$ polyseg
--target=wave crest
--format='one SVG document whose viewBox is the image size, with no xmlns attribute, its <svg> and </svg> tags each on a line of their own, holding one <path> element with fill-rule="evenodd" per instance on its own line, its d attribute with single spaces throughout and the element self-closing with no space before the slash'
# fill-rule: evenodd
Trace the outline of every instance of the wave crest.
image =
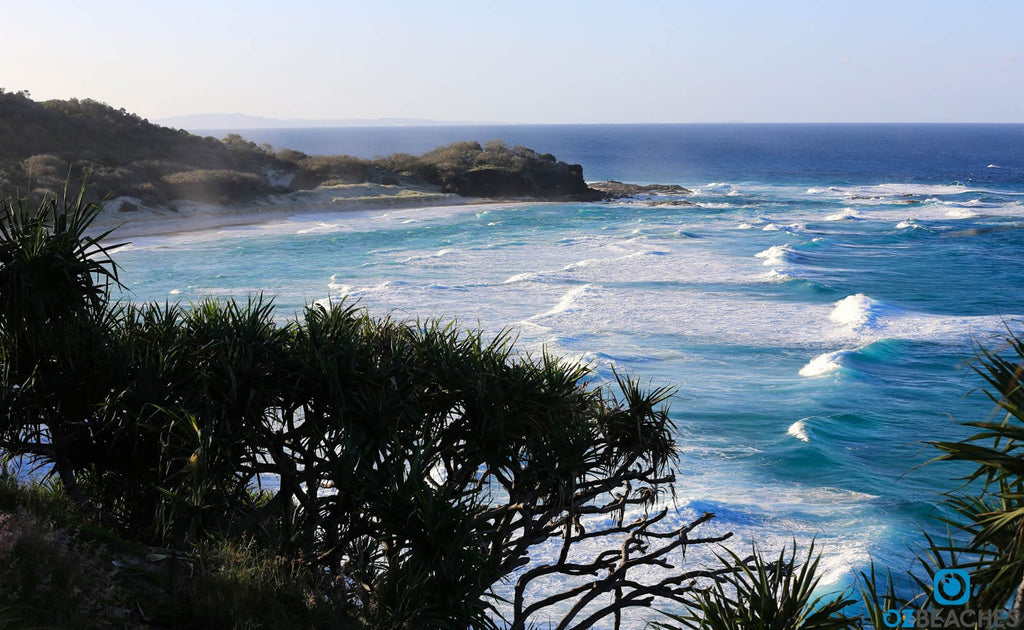
<svg viewBox="0 0 1024 630">
<path fill-rule="evenodd" d="M 806 431 L 806 425 L 805 420 L 801 419 L 789 426 L 787 430 L 787 434 L 795 438 L 804 442 L 810 442 L 809 437 Z"/>
<path fill-rule="evenodd" d="M 764 259 L 764 266 L 779 265 L 786 263 L 796 252 L 789 245 L 776 245 L 755 254 L 756 258 Z"/>
<path fill-rule="evenodd" d="M 808 363 L 804 367 L 799 370 L 798 374 L 803 377 L 818 377 L 838 370 L 842 368 L 841 360 L 851 352 L 848 350 L 840 350 L 821 354 L 815 357 Z"/>
<path fill-rule="evenodd" d="M 881 301 L 875 300 L 864 294 L 858 293 L 847 297 L 837 302 L 829 316 L 832 321 L 849 327 L 853 329 L 869 328 L 874 327 L 880 317 L 895 309 Z"/>
</svg>

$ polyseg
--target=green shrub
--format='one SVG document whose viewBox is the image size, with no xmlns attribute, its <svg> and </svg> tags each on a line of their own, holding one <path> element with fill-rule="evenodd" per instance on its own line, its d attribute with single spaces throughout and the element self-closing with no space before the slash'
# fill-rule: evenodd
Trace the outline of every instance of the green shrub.
<svg viewBox="0 0 1024 630">
<path fill-rule="evenodd" d="M 592 385 L 589 368 L 546 355 L 536 358 L 516 354 L 507 332 L 490 341 L 449 323 L 378 320 L 351 306 L 309 307 L 300 320 L 278 325 L 269 300 L 202 302 L 186 309 L 170 305 L 112 305 L 108 285 L 117 282 L 117 270 L 103 244 L 83 234 L 100 209 L 80 198 L 60 206 L 50 199 L 37 212 L 9 202 L 0 230 L 0 400 L 12 411 L 0 425 L 0 438 L 13 453 L 30 455 L 50 466 L 84 515 L 135 540 L 189 547 L 210 537 L 253 540 L 271 557 L 279 553 L 311 575 L 333 576 L 323 600 L 374 627 L 493 627 L 498 623 L 495 585 L 514 576 L 536 546 L 556 539 L 568 549 L 579 540 L 608 545 L 592 573 L 611 572 L 583 592 L 563 623 L 572 626 L 593 596 L 614 592 L 612 611 L 645 604 L 644 595 L 681 598 L 687 587 L 638 584 L 628 573 L 637 563 L 665 565 L 669 553 L 687 545 L 721 541 L 725 536 L 688 540 L 682 535 L 714 517 L 709 514 L 676 529 L 658 529 L 668 511 L 653 511 L 660 489 L 671 482 L 675 450 L 672 424 L 663 405 L 672 392 L 669 388 L 647 389 L 621 375 L 613 387 Z M 576 574 L 568 554 L 519 575 L 511 614 L 514 628 L 531 622 L 564 598 L 525 599 L 528 584 L 541 576 Z M 256 476 L 278 474 L 281 488 L 270 498 L 250 492 Z M 268 596 L 241 586 L 223 596 L 248 603 Z M 581 519 L 592 513 L 616 516 L 584 532 Z M 639 541 L 652 536 L 666 542 L 637 559 Z M 261 585 L 276 579 L 276 569 L 253 578 Z M 635 543 L 623 544 L 617 537 L 629 531 Z"/>
<path fill-rule="evenodd" d="M 181 198 L 218 203 L 228 203 L 235 200 L 249 198 L 269 192 L 269 188 L 260 177 L 252 173 L 222 169 L 214 170 L 193 170 L 174 173 L 163 176 L 162 180 L 170 189 L 170 198 Z"/>
<path fill-rule="evenodd" d="M 821 555 L 815 556 L 813 542 L 808 550 L 806 560 L 799 562 L 795 541 L 790 550 L 783 549 L 774 561 L 755 549 L 746 560 L 727 550 L 727 556 L 720 559 L 724 567 L 707 587 L 696 592 L 696 600 L 687 615 L 666 615 L 681 625 L 654 623 L 655 628 L 670 630 L 685 628 L 693 630 L 741 630 L 760 629 L 783 630 L 837 630 L 859 627 L 860 617 L 846 615 L 846 609 L 855 601 L 845 595 L 814 595 L 821 578 L 816 574 Z"/>
<path fill-rule="evenodd" d="M 372 166 L 369 162 L 355 157 L 342 155 L 343 156 L 312 156 L 299 160 L 297 164 L 315 177 L 318 183 L 333 181 L 340 183 L 358 183 L 370 181 Z"/>
</svg>

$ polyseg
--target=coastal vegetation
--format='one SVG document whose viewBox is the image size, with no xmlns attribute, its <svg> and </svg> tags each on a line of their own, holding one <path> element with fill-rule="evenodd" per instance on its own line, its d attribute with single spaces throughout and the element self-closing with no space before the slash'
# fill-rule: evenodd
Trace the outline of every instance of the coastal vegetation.
<svg viewBox="0 0 1024 630">
<path fill-rule="evenodd" d="M 665 495 L 674 480 L 675 432 L 664 405 L 672 390 L 645 387 L 621 374 L 613 385 L 594 384 L 588 367 L 549 356 L 522 356 L 507 333 L 490 340 L 449 323 L 378 320 L 353 306 L 311 306 L 292 322 L 276 324 L 272 301 L 256 295 L 245 301 L 206 301 L 190 306 L 112 302 L 110 289 L 120 282 L 108 236 L 85 236 L 101 207 L 86 201 L 83 193 L 33 206 L 25 199 L 6 199 L 0 217 L 0 404 L 7 411 L 0 424 L 0 447 L 7 456 L 37 467 L 78 516 L 30 526 L 15 510 L 2 531 L 18 550 L 22 540 L 69 540 L 54 550 L 71 558 L 103 555 L 79 545 L 86 525 L 117 548 L 144 548 L 113 560 L 116 592 L 107 607 L 128 609 L 127 620 L 178 624 L 167 601 L 202 589 L 234 600 L 209 607 L 262 625 L 267 602 L 303 606 L 297 627 L 308 627 L 320 615 L 355 628 L 529 627 L 538 619 L 559 618 L 561 627 L 592 627 L 632 607 L 691 602 L 694 579 L 711 578 L 730 569 L 677 566 L 687 549 L 725 541 L 730 535 L 706 532 L 712 513 L 682 523 L 670 518 Z M 8 616 L 45 615 L 22 587 L 3 592 Z M 80 589 L 96 562 L 67 560 L 81 572 L 47 578 Z M 572 585 L 556 595 L 537 595 L 531 584 L 554 578 Z M 156 555 L 167 567 L 160 586 L 139 559 Z M 668 571 L 662 579 L 639 580 L 639 570 L 652 565 Z M 504 601 L 495 590 L 508 581 L 514 593 Z M 273 490 L 260 485 L 270 474 L 278 481 Z M 239 579 L 226 578 L 237 558 Z M 124 587 L 140 571 L 142 584 Z"/>
<path fill-rule="evenodd" d="M 872 570 L 860 576 L 862 612 L 849 593 L 819 596 L 816 551 L 783 550 L 776 560 L 757 549 L 744 557 L 726 548 L 717 565 L 695 552 L 731 537 L 708 529 L 713 513 L 679 524 L 666 495 L 675 481 L 676 437 L 665 406 L 671 389 L 646 389 L 622 374 L 610 385 L 595 384 L 587 367 L 548 356 L 520 356 L 507 332 L 489 340 L 444 321 L 410 322 L 374 318 L 352 305 L 314 306 L 283 326 L 274 320 L 272 300 L 256 295 L 243 302 L 204 301 L 190 306 L 116 303 L 109 296 L 119 280 L 108 235 L 85 235 L 100 206 L 86 202 L 84 192 L 71 199 L 5 200 L 0 217 L 0 446 L 0 624 L 76 627 L 214 626 L 218 627 L 527 628 L 542 618 L 573 629 L 615 624 L 629 607 L 676 607 L 663 628 L 852 628 L 889 626 L 893 613 L 941 615 L 951 609 L 933 591 L 939 571 L 955 567 L 970 571 L 972 605 L 1020 616 L 1022 572 L 1021 387 L 1024 341 L 1008 334 L 1009 357 L 980 348 L 974 367 L 989 383 L 989 395 L 1006 418 L 968 423 L 980 432 L 960 442 L 934 442 L 941 459 L 975 463 L 964 489 L 947 497 L 949 539 L 928 538 L 917 568 L 900 581 Z M 539 596 L 530 584 L 554 578 L 563 589 Z M 661 577 L 639 579 L 642 567 L 659 567 Z"/>
<path fill-rule="evenodd" d="M 484 143 L 460 142 L 419 155 L 397 154 L 370 160 L 347 156 L 311 156 L 290 149 L 259 145 L 232 134 L 220 140 L 154 125 L 134 114 L 88 99 L 33 101 L 27 93 L 0 91 L 0 190 L 18 190 L 38 201 L 45 195 L 55 196 L 68 181 L 75 190 L 88 178 L 88 201 L 125 196 L 144 206 L 170 206 L 176 199 L 229 204 L 336 183 L 367 183 L 402 184 L 432 187 L 441 192 L 478 197 L 526 197 L 544 199 L 598 199 L 603 194 L 586 186 L 581 166 L 559 162 L 554 156 L 523 147 L 509 147 L 497 140 Z"/>
<path fill-rule="evenodd" d="M 1024 340 L 1010 331 L 998 352 L 979 347 L 974 363 L 1002 417 L 967 423 L 979 432 L 962 442 L 934 441 L 938 459 L 974 465 L 961 489 L 945 497 L 947 537 L 926 536 L 917 566 L 904 576 L 868 570 L 857 581 L 860 593 L 819 594 L 815 548 L 737 553 L 709 513 L 681 522 L 672 502 L 678 437 L 667 412 L 671 388 L 646 388 L 626 374 L 601 384 L 587 367 L 550 356 L 523 356 L 507 332 L 490 339 L 446 321 L 411 322 L 372 317 L 354 305 L 312 306 L 285 323 L 275 317 L 273 300 L 257 295 L 242 301 L 204 301 L 190 305 L 117 303 L 110 292 L 120 283 L 111 232 L 89 237 L 89 226 L 102 209 L 92 201 L 125 189 L 103 187 L 138 180 L 136 191 L 158 204 L 181 195 L 222 204 L 277 191 L 267 168 L 294 169 L 291 187 L 373 180 L 383 183 L 417 181 L 467 195 L 477 184 L 493 190 L 530 190 L 556 158 L 498 142 L 459 143 L 418 156 L 396 155 L 372 161 L 277 151 L 234 136 L 221 141 L 178 133 L 152 142 L 192 142 L 198 152 L 177 162 L 145 156 L 128 166 L 98 140 L 94 154 L 63 152 L 58 139 L 27 124 L 17 130 L 3 176 L 41 175 L 22 197 L 7 197 L 0 208 L 0 591 L 0 627 L 282 627 L 445 628 L 617 626 L 630 607 L 664 607 L 666 628 L 891 628 L 893 616 L 954 612 L 933 592 L 940 573 L 955 567 L 970 573 L 972 607 L 1024 616 L 1023 393 Z M 80 109 L 140 134 L 153 131 L 130 115 L 88 101 L 53 107 L 60 117 Z M 76 168 L 91 169 L 104 190 L 77 188 Z M 12 147 L 35 133 L 34 153 L 20 159 Z M 611 181 L 605 194 L 636 194 L 629 186 Z M 0 95 L 30 108 L 38 106 L 24 95 Z"/>
</svg>

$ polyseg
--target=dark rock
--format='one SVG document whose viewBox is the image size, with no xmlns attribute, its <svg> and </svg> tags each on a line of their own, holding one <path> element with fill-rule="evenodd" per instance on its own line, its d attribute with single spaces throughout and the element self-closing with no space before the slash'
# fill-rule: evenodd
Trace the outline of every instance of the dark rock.
<svg viewBox="0 0 1024 630">
<path fill-rule="evenodd" d="M 543 160 L 535 162 L 519 170 L 507 168 L 488 166 L 471 169 L 457 175 L 447 182 L 446 189 L 462 196 L 496 198 L 529 198 L 549 200 L 598 200 L 603 198 L 603 194 L 588 187 L 583 178 L 583 170 L 581 166 Z"/>
<path fill-rule="evenodd" d="M 604 198 L 608 200 L 620 199 L 642 195 L 679 195 L 692 194 L 692 191 L 679 185 L 661 184 L 644 185 L 625 183 L 613 180 L 601 182 L 589 183 L 590 188 L 600 191 L 604 194 Z"/>
<path fill-rule="evenodd" d="M 669 200 L 648 200 L 645 205 L 654 207 L 663 206 L 677 207 L 696 206 L 696 204 L 687 200 L 677 199 L 673 199 Z"/>
</svg>

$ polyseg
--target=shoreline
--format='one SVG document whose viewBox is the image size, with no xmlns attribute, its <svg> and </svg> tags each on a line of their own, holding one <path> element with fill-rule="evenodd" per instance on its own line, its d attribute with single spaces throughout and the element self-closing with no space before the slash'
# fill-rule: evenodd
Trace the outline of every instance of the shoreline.
<svg viewBox="0 0 1024 630">
<path fill-rule="evenodd" d="M 268 223 L 303 214 L 324 213 L 341 213 L 391 209 L 411 210 L 434 207 L 526 203 L 544 203 L 520 200 L 467 197 L 416 188 L 373 184 L 351 184 L 347 185 L 320 187 L 312 190 L 287 193 L 242 204 L 224 205 L 191 201 L 178 201 L 171 207 L 142 207 L 132 210 L 124 210 L 126 206 L 134 205 L 134 200 L 126 197 L 115 198 L 104 204 L 104 209 L 87 231 L 87 235 L 95 237 L 108 230 L 114 230 L 107 238 L 118 239 L 137 237 L 163 236 Z"/>
</svg>

